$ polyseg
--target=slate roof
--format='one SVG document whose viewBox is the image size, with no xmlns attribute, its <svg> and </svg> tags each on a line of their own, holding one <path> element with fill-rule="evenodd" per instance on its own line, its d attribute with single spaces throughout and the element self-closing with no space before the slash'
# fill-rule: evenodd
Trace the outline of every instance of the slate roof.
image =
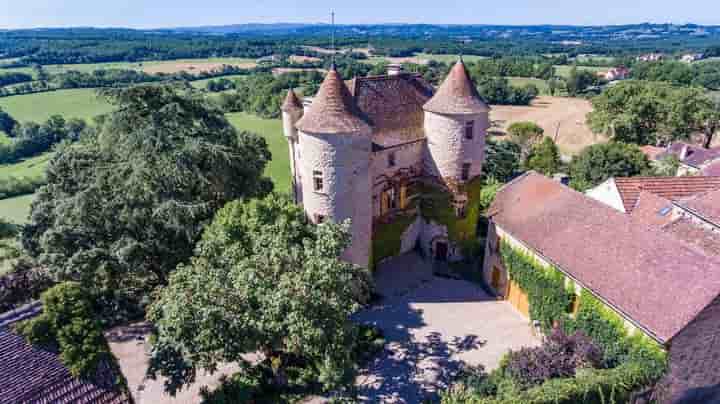
<svg viewBox="0 0 720 404">
<path fill-rule="evenodd" d="M 30 345 L 20 336 L 11 330 L 11 326 L 16 322 L 29 317 L 21 311 L 0 316 L 0 403 L 46 403 L 61 404 L 68 403 L 118 404 L 131 403 L 127 397 L 113 389 L 116 376 L 110 367 L 101 367 L 94 381 L 84 380 L 73 377 L 68 370 L 60 361 L 56 353 Z M 36 310 L 30 316 L 37 314 Z"/>
<path fill-rule="evenodd" d="M 303 105 L 292 88 L 288 92 L 286 97 L 281 107 L 281 110 L 286 112 L 301 109 L 303 109 Z"/>
<path fill-rule="evenodd" d="M 361 77 L 355 78 L 349 82 L 350 91 L 358 108 L 376 132 L 380 132 L 400 130 L 407 130 L 423 135 L 424 114 L 422 107 L 433 96 L 433 88 L 418 74 L 397 74 L 399 75 Z"/>
<path fill-rule="evenodd" d="M 488 112 L 490 108 L 480 96 L 475 85 L 471 79 L 463 62 L 460 59 L 453 67 L 445 80 L 438 89 L 434 96 L 424 106 L 424 110 L 427 111 L 442 114 L 475 114 Z"/>
<path fill-rule="evenodd" d="M 703 254 L 695 248 L 665 232 L 658 232 L 641 223 L 634 222 L 631 215 L 625 214 L 535 172 L 530 172 L 514 180 L 499 191 L 490 209 L 491 220 L 508 233 L 545 258 L 661 342 L 667 342 L 690 323 L 720 292 L 720 259 Z"/>
<path fill-rule="evenodd" d="M 297 129 L 307 133 L 332 134 L 369 134 L 370 127 L 366 121 L 360 117 L 360 113 L 348 89 L 333 65 L 328 72 L 320 88 L 311 105 L 296 125 Z"/>
<path fill-rule="evenodd" d="M 707 149 L 690 144 L 680 142 L 671 144 L 664 155 L 674 155 L 678 157 L 680 156 L 684 147 L 688 147 L 688 153 L 684 159 L 680 159 L 681 162 L 687 165 L 698 168 L 712 161 L 720 158 L 720 147 Z"/>
<path fill-rule="evenodd" d="M 617 189 L 623 202 L 624 207 L 627 213 L 631 213 L 635 207 L 641 191 L 649 192 L 666 199 L 673 201 L 689 197 L 713 190 L 720 189 L 720 177 L 688 176 L 686 177 L 620 177 L 614 178 Z"/>
<path fill-rule="evenodd" d="M 640 149 L 650 160 L 656 160 L 661 156 L 665 154 L 666 150 L 665 148 L 649 145 L 644 145 L 646 146 L 641 146 Z"/>
</svg>

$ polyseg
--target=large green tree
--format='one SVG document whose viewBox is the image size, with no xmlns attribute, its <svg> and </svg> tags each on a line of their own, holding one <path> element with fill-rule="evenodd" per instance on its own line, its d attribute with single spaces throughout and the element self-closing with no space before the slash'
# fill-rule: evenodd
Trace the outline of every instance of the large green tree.
<svg viewBox="0 0 720 404">
<path fill-rule="evenodd" d="M 524 163 L 528 156 L 535 146 L 543 140 L 544 129 L 535 123 L 533 122 L 524 121 L 522 122 L 516 122 L 510 125 L 507 130 L 509 140 L 515 143 L 520 147 L 521 153 L 521 159 Z"/>
<path fill-rule="evenodd" d="M 171 393 L 193 381 L 198 369 L 214 370 L 220 362 L 243 362 L 242 354 L 260 352 L 265 360 L 261 365 L 272 373 L 265 382 L 276 386 L 287 382 L 287 366 L 300 364 L 314 375 L 313 380 L 330 388 L 347 379 L 352 359 L 352 346 L 356 331 L 349 318 L 367 298 L 370 280 L 367 271 L 340 260 L 339 255 L 348 246 L 350 239 L 347 226 L 330 223 L 314 226 L 308 223 L 301 208 L 284 198 L 271 196 L 265 199 L 246 202 L 233 201 L 220 211 L 211 225 L 207 228 L 197 249 L 197 255 L 171 275 L 169 282 L 149 311 L 148 318 L 157 327 L 157 337 L 153 349 L 150 372 L 168 377 L 166 387 Z"/>
<path fill-rule="evenodd" d="M 40 190 L 32 206 L 31 221 L 23 233 L 23 246 L 42 263 L 57 280 L 75 280 L 90 288 L 112 292 L 123 292 L 138 299 L 146 296 L 154 286 L 165 284 L 169 273 L 189 258 L 204 226 L 225 203 L 231 200 L 267 194 L 273 185 L 261 175 L 271 155 L 263 138 L 247 133 L 237 133 L 221 112 L 199 97 L 168 86 L 139 86 L 118 90 L 108 90 L 104 94 L 117 110 L 101 119 L 97 128 L 84 136 L 80 142 L 59 149 L 47 170 L 47 185 Z"/>
<path fill-rule="evenodd" d="M 555 143 L 551 138 L 547 137 L 538 144 L 534 146 L 529 155 L 525 164 L 525 168 L 529 170 L 534 170 L 549 176 L 551 176 L 559 171 L 562 163 L 560 157 L 559 149 Z"/>
<path fill-rule="evenodd" d="M 611 177 L 627 177 L 641 175 L 650 175 L 654 174 L 647 156 L 635 145 L 616 142 L 592 145 L 586 148 L 571 161 L 570 168 L 571 186 L 580 191 L 584 191 L 601 183 Z"/>
<path fill-rule="evenodd" d="M 717 101 L 700 88 L 674 87 L 666 83 L 634 81 L 627 81 L 608 88 L 599 96 L 592 99 L 593 111 L 588 114 L 588 123 L 594 132 L 607 134 L 614 140 L 644 145 L 649 144 L 666 144 L 671 141 L 688 139 L 694 132 L 702 132 L 706 138 L 706 144 L 710 143 L 715 132 L 720 125 L 720 108 Z"/>
</svg>

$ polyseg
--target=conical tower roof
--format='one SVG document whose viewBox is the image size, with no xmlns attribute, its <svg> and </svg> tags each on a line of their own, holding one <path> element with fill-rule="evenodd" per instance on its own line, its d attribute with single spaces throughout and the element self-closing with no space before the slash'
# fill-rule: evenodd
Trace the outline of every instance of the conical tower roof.
<svg viewBox="0 0 720 404">
<path fill-rule="evenodd" d="M 300 131 L 308 133 L 325 133 L 329 134 L 365 132 L 370 130 L 369 126 L 364 120 L 360 118 L 358 110 L 350 93 L 334 66 L 333 66 L 327 74 L 310 106 L 296 126 Z"/>
<path fill-rule="evenodd" d="M 477 92 L 475 85 L 470 78 L 466 68 L 462 60 L 459 60 L 453 67 L 445 80 L 438 89 L 434 96 L 422 107 L 426 111 L 442 114 L 475 114 L 488 112 L 490 109 Z"/>
<path fill-rule="evenodd" d="M 282 111 L 288 112 L 304 108 L 303 107 L 302 104 L 293 89 L 290 89 L 288 92 L 286 97 L 281 107 Z"/>
</svg>

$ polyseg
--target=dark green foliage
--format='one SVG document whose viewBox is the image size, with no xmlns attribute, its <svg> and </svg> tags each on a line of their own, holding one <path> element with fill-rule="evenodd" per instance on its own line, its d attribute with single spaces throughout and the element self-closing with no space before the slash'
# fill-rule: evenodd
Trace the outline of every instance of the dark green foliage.
<svg viewBox="0 0 720 404">
<path fill-rule="evenodd" d="M 362 349 L 356 347 L 359 329 L 348 318 L 369 298 L 369 273 L 338 259 L 351 240 L 346 225 L 327 223 L 317 226 L 308 223 L 302 209 L 289 200 L 273 195 L 262 200 L 234 201 L 225 206 L 206 230 L 191 262 L 178 268 L 149 311 L 148 317 L 157 327 L 149 374 L 169 377 L 166 387 L 171 393 L 193 381 L 198 369 L 213 369 L 221 362 L 243 362 L 242 355 L 248 352 L 262 352 L 266 360 L 247 370 L 251 374 L 261 373 L 260 386 L 269 386 L 278 391 L 305 386 L 310 389 L 326 390 L 345 386 L 352 381 L 353 367 L 358 350 L 364 350 L 373 343 L 365 340 Z M 371 332 L 368 339 L 376 339 Z"/>
<path fill-rule="evenodd" d="M 31 178 L 10 176 L 0 180 L 0 199 L 10 198 L 12 197 L 34 193 L 37 189 L 46 184 L 45 178 Z"/>
<path fill-rule="evenodd" d="M 616 142 L 610 142 L 603 144 L 598 144 L 587 147 L 578 155 L 574 157 L 570 165 L 569 173 L 571 178 L 571 186 L 579 191 L 584 191 L 612 177 L 628 177 L 642 175 L 652 175 L 654 172 L 646 155 L 635 145 Z"/>
<path fill-rule="evenodd" d="M 0 108 L 0 132 L 4 132 L 7 134 L 11 134 L 13 130 L 17 124 L 17 121 L 11 116 Z"/>
<path fill-rule="evenodd" d="M 154 287 L 165 283 L 168 275 L 177 265 L 189 258 L 204 226 L 228 200 L 266 194 L 272 185 L 262 174 L 270 156 L 264 140 L 258 136 L 246 133 L 238 134 L 219 111 L 202 99 L 165 86 L 139 86 L 106 92 L 106 96 L 117 106 L 117 111 L 101 120 L 99 128 L 77 143 L 60 148 L 47 168 L 47 186 L 41 188 L 32 206 L 32 220 L 23 233 L 23 247 L 45 265 L 56 280 L 76 280 L 100 293 L 106 291 L 123 294 L 138 301 L 147 297 Z"/>
<path fill-rule="evenodd" d="M 507 141 L 498 141 L 491 139 L 486 140 L 485 161 L 483 167 L 483 174 L 488 178 L 493 178 L 502 183 L 506 183 L 515 177 L 519 173 L 520 167 L 521 151 L 520 146 L 513 142 Z"/>
<path fill-rule="evenodd" d="M 565 276 L 556 269 L 544 267 L 528 255 L 520 252 L 503 240 L 500 247 L 503 262 L 513 281 L 517 283 L 520 288 L 527 293 L 530 307 L 530 318 L 539 321 L 545 331 L 551 330 L 554 322 L 565 317 L 567 307 L 570 305 L 573 292 L 565 286 Z"/>
<path fill-rule="evenodd" d="M 531 84 L 521 87 L 515 87 L 510 85 L 508 79 L 503 77 L 481 76 L 474 79 L 480 96 L 488 103 L 502 105 L 529 105 L 534 98 L 540 93 L 537 87 Z"/>
<path fill-rule="evenodd" d="M 15 262 L 9 263 L 10 269 L 8 272 L 0 276 L 0 312 L 6 312 L 38 298 L 42 292 L 46 290 L 54 284 L 46 271 L 31 260 L 24 257 L 20 257 Z M 0 252 L 4 249 L 0 244 Z"/>
<path fill-rule="evenodd" d="M 600 84 L 600 80 L 593 72 L 585 70 L 578 70 L 576 66 L 573 66 L 566 80 L 566 89 L 569 95 L 573 97 L 577 96 L 586 91 L 588 87 L 595 86 Z"/>
<path fill-rule="evenodd" d="M 528 156 L 525 166 L 526 170 L 534 170 L 547 176 L 551 176 L 559 171 L 562 164 L 558 148 L 554 141 L 550 138 L 546 136 L 540 143 L 535 145 Z"/>
<path fill-rule="evenodd" d="M 714 61 L 706 61 L 692 64 L 684 63 L 678 61 L 668 60 L 669 61 L 651 62 L 641 62 L 633 64 L 632 77 L 639 80 L 668 82 L 675 85 L 686 86 L 697 86 L 704 87 L 710 90 L 720 90 L 720 62 Z"/>
<path fill-rule="evenodd" d="M 14 125 L 14 129 L 10 134 L 12 140 L 10 144 L 0 145 L 0 164 L 5 164 L 14 163 L 23 159 L 43 153 L 49 150 L 55 145 L 64 141 L 77 141 L 88 125 L 82 120 L 74 118 L 66 121 L 61 115 L 53 115 L 46 122 L 41 125 L 33 122 L 29 122 Z"/>
<path fill-rule="evenodd" d="M 113 357 L 103 335 L 101 326 L 94 313 L 92 299 L 89 292 L 81 287 L 79 283 L 67 282 L 55 286 L 42 294 L 43 313 L 37 317 L 20 324 L 17 329 L 28 339 L 29 343 L 59 350 L 61 360 L 74 376 L 88 378 L 95 375 L 101 363 L 114 362 Z"/>
</svg>

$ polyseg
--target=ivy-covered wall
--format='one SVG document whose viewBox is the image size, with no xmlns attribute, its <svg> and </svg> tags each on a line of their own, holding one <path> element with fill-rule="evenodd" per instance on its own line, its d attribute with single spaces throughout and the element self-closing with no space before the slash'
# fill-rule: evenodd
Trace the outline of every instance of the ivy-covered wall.
<svg viewBox="0 0 720 404">
<path fill-rule="evenodd" d="M 422 217 L 429 221 L 433 221 L 447 227 L 449 240 L 456 243 L 476 238 L 478 221 L 482 212 L 481 199 L 481 193 L 483 186 L 482 177 L 477 177 L 461 187 L 461 192 L 465 192 L 468 198 L 465 218 L 458 218 L 456 211 L 452 204 L 452 194 L 446 190 L 434 185 L 424 183 L 419 185 L 420 205 L 420 210 Z"/>
<path fill-rule="evenodd" d="M 409 214 L 407 215 L 399 215 L 392 221 L 388 223 L 379 223 L 374 226 L 373 233 L 371 260 L 371 269 L 374 269 L 376 264 L 386 258 L 401 254 L 402 240 L 402 235 L 417 219 L 417 214 Z"/>
</svg>

